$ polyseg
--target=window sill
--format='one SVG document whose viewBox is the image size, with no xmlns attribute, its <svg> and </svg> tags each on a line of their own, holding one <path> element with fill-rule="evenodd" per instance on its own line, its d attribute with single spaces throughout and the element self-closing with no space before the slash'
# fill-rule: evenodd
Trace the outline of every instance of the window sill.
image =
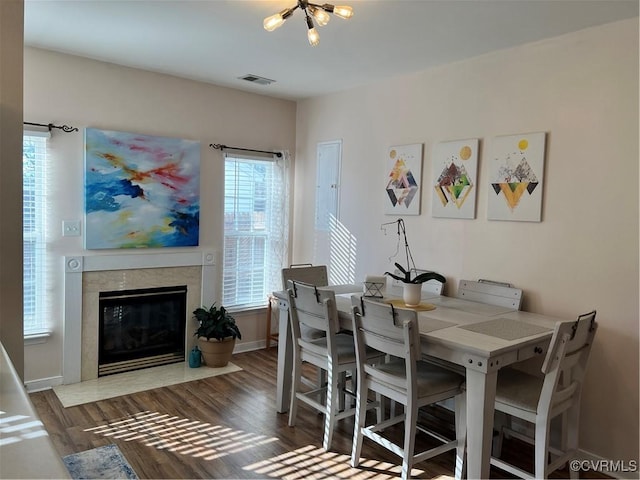
<svg viewBox="0 0 640 480">
<path fill-rule="evenodd" d="M 38 344 L 42 344 L 46 343 L 51 336 L 51 332 L 42 332 L 38 333 L 30 334 L 24 336 L 24 345 L 26 346 Z"/>
<path fill-rule="evenodd" d="M 235 315 L 247 315 L 261 312 L 266 311 L 267 307 L 266 305 L 260 305 L 262 306 L 244 307 L 228 308 L 227 310 L 231 313 Z"/>
</svg>

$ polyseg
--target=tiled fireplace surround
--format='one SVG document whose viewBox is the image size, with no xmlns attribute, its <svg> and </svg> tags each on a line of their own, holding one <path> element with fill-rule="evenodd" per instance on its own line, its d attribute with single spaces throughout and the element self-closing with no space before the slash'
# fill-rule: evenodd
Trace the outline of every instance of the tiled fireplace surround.
<svg viewBox="0 0 640 480">
<path fill-rule="evenodd" d="M 70 384 L 97 378 L 98 372 L 98 348 L 99 296 L 100 292 L 182 285 L 187 285 L 187 322 L 185 338 L 185 351 L 189 352 L 195 325 L 191 325 L 191 312 L 201 305 L 210 305 L 214 300 L 215 256 L 214 252 L 147 253 L 137 252 L 129 254 L 80 256 L 65 256 L 65 317 L 64 338 L 63 383 Z"/>
</svg>

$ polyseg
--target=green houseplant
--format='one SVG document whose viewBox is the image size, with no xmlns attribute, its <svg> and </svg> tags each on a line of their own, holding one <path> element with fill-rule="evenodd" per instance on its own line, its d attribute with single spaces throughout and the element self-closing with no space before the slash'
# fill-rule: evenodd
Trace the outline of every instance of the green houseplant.
<svg viewBox="0 0 640 480">
<path fill-rule="evenodd" d="M 407 238 L 404 220 L 401 218 L 393 222 L 389 222 L 382 225 L 397 224 L 398 243 L 403 236 L 407 266 L 406 267 L 395 261 L 395 266 L 400 273 L 385 272 L 385 274 L 403 283 L 403 298 L 407 306 L 414 306 L 420 303 L 422 283 L 432 280 L 436 280 L 441 283 L 446 283 L 445 277 L 436 272 L 430 271 L 418 273 L 410 249 Z M 417 273 L 412 279 L 412 272 Z"/>
<path fill-rule="evenodd" d="M 241 333 L 237 325 L 233 316 L 222 306 L 217 306 L 215 302 L 208 308 L 202 306 L 193 311 L 194 318 L 200 323 L 194 335 L 198 338 L 199 345 L 205 365 L 212 367 L 222 367 L 227 365 L 232 355 L 235 344 L 236 338 L 241 339 Z"/>
</svg>

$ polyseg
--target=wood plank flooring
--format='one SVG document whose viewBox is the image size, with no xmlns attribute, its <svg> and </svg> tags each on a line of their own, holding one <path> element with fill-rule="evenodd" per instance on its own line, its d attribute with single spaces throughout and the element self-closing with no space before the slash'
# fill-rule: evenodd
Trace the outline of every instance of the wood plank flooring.
<svg viewBox="0 0 640 480">
<path fill-rule="evenodd" d="M 335 433 L 331 453 L 321 449 L 323 417 L 300 405 L 296 427 L 288 427 L 288 415 L 275 413 L 277 348 L 233 355 L 233 360 L 243 371 L 72 407 L 64 408 L 51 389 L 29 395 L 59 453 L 63 456 L 112 443 L 116 443 L 140 478 L 168 479 L 226 478 L 233 479 L 275 478 L 288 479 L 332 479 L 337 478 L 370 479 L 396 478 L 399 474 L 399 458 L 365 440 L 362 455 L 366 460 L 356 470 L 349 466 L 353 426 L 352 418 L 341 421 Z M 417 465 L 413 472 L 416 478 L 453 478 L 453 452 L 449 452 Z M 504 451 L 508 458 L 526 468 L 531 468 L 532 447 L 515 440 L 505 442 Z M 424 421 L 446 433 L 452 431 L 452 415 L 444 409 L 430 409 L 423 414 Z M 492 478 L 510 478 L 505 472 L 492 468 Z M 554 473 L 553 478 L 568 478 L 567 470 Z M 584 478 L 609 478 L 589 472 Z"/>
</svg>

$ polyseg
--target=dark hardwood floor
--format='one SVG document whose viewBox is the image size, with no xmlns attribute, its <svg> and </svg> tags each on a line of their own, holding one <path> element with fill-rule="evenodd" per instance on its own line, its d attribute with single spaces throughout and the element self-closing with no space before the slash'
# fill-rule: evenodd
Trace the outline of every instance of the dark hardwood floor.
<svg viewBox="0 0 640 480">
<path fill-rule="evenodd" d="M 335 433 L 331 453 L 321 449 L 323 417 L 303 406 L 299 407 L 297 426 L 288 427 L 288 415 L 275 413 L 275 400 L 277 348 L 233 355 L 233 362 L 244 370 L 238 372 L 72 407 L 64 408 L 52 390 L 29 395 L 59 453 L 63 456 L 112 443 L 116 443 L 140 478 L 174 479 L 219 478 L 238 479 L 242 478 L 323 479 L 335 478 L 378 479 L 393 478 L 399 476 L 399 458 L 365 440 L 362 455 L 366 459 L 357 470 L 349 466 L 353 426 L 352 418 L 341 421 Z M 453 478 L 453 452 L 448 452 L 416 466 L 413 472 L 416 478 Z M 505 442 L 504 450 L 506 457 L 530 469 L 533 452 L 529 445 L 512 440 Z M 422 420 L 446 433 L 452 431 L 452 416 L 448 411 L 438 408 L 425 411 Z M 492 478 L 510 478 L 506 473 L 492 468 Z M 553 478 L 568 478 L 567 470 L 554 472 Z M 590 473 L 585 478 L 608 478 Z M 432 441 L 421 437 L 420 444 Z"/>
</svg>

